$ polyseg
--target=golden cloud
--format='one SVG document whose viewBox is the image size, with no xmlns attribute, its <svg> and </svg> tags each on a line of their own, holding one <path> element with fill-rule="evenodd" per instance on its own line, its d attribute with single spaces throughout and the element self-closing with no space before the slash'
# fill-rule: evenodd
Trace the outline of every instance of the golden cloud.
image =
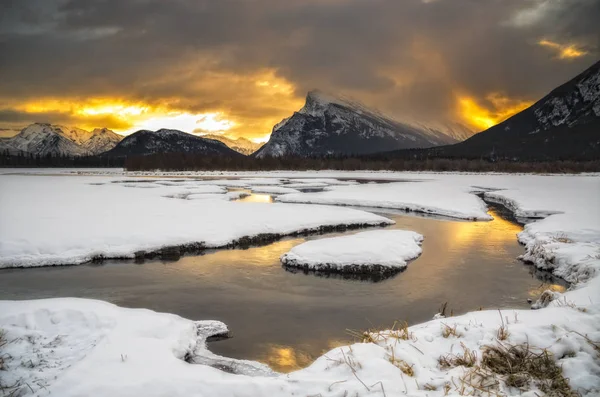
<svg viewBox="0 0 600 397">
<path fill-rule="evenodd" d="M 484 130 L 489 128 L 503 121 L 524 109 L 532 105 L 533 101 L 518 99 L 513 99 L 505 96 L 499 93 L 490 93 L 482 101 L 467 95 L 458 95 L 458 115 L 464 122 L 477 129 Z"/>
<path fill-rule="evenodd" d="M 191 81 L 188 86 L 192 90 L 177 98 L 165 97 L 142 100 L 124 97 L 93 97 L 89 98 L 69 97 L 45 97 L 16 102 L 0 98 L 1 107 L 20 114 L 31 122 L 38 121 L 54 121 L 86 129 L 106 127 L 126 135 L 141 129 L 156 130 L 162 128 L 176 129 L 191 133 L 211 133 L 222 134 L 232 138 L 243 137 L 259 141 L 268 137 L 274 125 L 302 106 L 303 98 L 295 96 L 295 87 L 284 79 L 277 76 L 274 70 L 264 70 L 258 73 L 247 75 L 234 75 L 227 73 L 215 73 L 202 80 Z M 202 97 L 202 102 L 194 100 Z"/>
<path fill-rule="evenodd" d="M 560 59 L 565 59 L 565 60 L 577 58 L 584 56 L 589 53 L 573 44 L 561 44 L 549 40 L 543 39 L 536 44 L 548 48 L 557 52 L 557 57 Z"/>
</svg>

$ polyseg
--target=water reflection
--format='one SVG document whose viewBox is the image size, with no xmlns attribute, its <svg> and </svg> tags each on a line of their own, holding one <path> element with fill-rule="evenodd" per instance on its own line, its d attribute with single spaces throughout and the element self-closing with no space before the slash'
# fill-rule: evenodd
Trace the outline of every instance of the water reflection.
<svg viewBox="0 0 600 397">
<path fill-rule="evenodd" d="M 244 202 L 263 203 L 273 203 L 274 201 L 272 196 L 268 194 L 264 194 L 252 193 L 238 200 L 235 201 L 240 202 Z"/>
<path fill-rule="evenodd" d="M 281 372 L 289 372 L 303 368 L 310 364 L 315 359 L 309 354 L 291 346 L 273 345 L 266 345 L 265 347 L 266 355 L 260 360 L 262 361 L 276 371 Z"/>
<path fill-rule="evenodd" d="M 544 291 L 549 290 L 556 292 L 562 293 L 566 291 L 567 289 L 568 288 L 564 285 L 558 284 L 551 284 L 543 283 L 539 285 L 539 286 L 528 291 L 530 296 L 533 297 L 539 297 Z"/>
<path fill-rule="evenodd" d="M 424 235 L 423 254 L 396 277 L 376 283 L 359 283 L 340 278 L 326 278 L 287 272 L 281 268 L 280 256 L 296 245 L 306 241 L 340 234 L 285 239 L 262 247 L 206 252 L 202 255 L 184 256 L 175 261 L 148 260 L 141 265 L 131 261 L 104 261 L 101 265 L 4 270 L 0 272 L 0 299 L 28 299 L 71 296 L 106 300 L 125 307 L 139 307 L 177 314 L 190 319 L 213 319 L 225 322 L 233 333 L 234 338 L 210 344 L 210 349 L 219 355 L 262 361 L 281 371 L 289 371 L 306 365 L 332 347 L 332 341 L 348 341 L 347 329 L 361 330 L 377 325 L 390 326 L 397 320 L 413 324 L 431 319 L 443 302 L 448 302 L 456 314 L 480 308 L 529 308 L 527 301 L 535 291 L 540 292 L 541 273 L 530 274 L 530 269 L 515 259 L 524 251 L 514 237 L 521 227 L 497 218 L 496 213 L 491 211 L 496 220 L 489 222 L 463 222 L 402 215 L 387 215 L 397 222 L 392 228 L 413 230 Z"/>
</svg>

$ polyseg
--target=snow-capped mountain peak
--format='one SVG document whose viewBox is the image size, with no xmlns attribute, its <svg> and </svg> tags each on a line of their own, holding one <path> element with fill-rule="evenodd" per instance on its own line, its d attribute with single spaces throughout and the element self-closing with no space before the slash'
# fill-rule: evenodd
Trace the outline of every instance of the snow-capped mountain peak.
<svg viewBox="0 0 600 397">
<path fill-rule="evenodd" d="M 107 129 L 102 129 L 103 132 L 98 133 L 98 128 L 92 132 L 75 127 L 69 127 L 62 125 L 53 125 L 49 123 L 33 123 L 25 128 L 19 133 L 13 137 L 0 141 L 0 150 L 7 150 L 13 154 L 24 153 L 28 154 L 41 155 L 80 156 L 97 154 L 112 149 L 123 137 Z"/>
<path fill-rule="evenodd" d="M 242 137 L 235 139 L 228 138 L 222 135 L 207 134 L 201 136 L 202 138 L 216 140 L 222 142 L 232 149 L 240 153 L 245 155 L 249 155 L 253 153 L 260 148 L 263 144 L 253 142 L 249 140 Z"/>
<path fill-rule="evenodd" d="M 274 126 L 270 139 L 255 155 L 260 158 L 264 157 L 330 155 L 344 155 L 373 153 L 405 148 L 428 147 L 453 143 L 457 140 L 433 128 L 426 128 L 397 121 L 356 101 L 314 90 L 308 93 L 303 108 Z"/>
</svg>

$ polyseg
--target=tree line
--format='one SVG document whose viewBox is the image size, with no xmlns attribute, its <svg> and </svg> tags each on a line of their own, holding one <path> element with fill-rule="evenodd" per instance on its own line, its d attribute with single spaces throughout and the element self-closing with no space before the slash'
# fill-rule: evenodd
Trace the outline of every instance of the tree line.
<svg viewBox="0 0 600 397">
<path fill-rule="evenodd" d="M 363 156 L 286 157 L 269 157 L 260 159 L 249 156 L 238 156 L 208 155 L 184 153 L 164 153 L 124 157 L 92 156 L 79 157 L 56 155 L 37 155 L 22 153 L 13 156 L 6 150 L 0 153 L 0 167 L 58 167 L 103 168 L 122 167 L 130 171 L 149 171 L 153 170 L 174 171 L 262 171 L 285 170 L 348 170 L 435 171 L 488 172 L 528 173 L 567 173 L 600 172 L 600 160 L 584 161 L 561 160 L 553 161 L 518 161 L 505 159 L 481 158 L 477 159 L 457 158 L 440 158 L 419 156 L 396 158 L 387 154 Z"/>
<path fill-rule="evenodd" d="M 600 171 L 600 161 L 548 161 L 528 162 L 504 160 L 478 159 L 420 158 L 414 159 L 370 156 L 366 157 L 346 156 L 308 157 L 266 157 L 268 158 L 211 156 L 181 153 L 162 153 L 143 156 L 129 156 L 124 163 L 124 168 L 130 171 L 146 171 L 150 170 L 177 171 L 262 171 L 285 170 L 321 170 L 325 169 L 340 170 L 380 170 L 403 171 L 451 171 L 474 172 L 500 172 L 519 173 L 523 172 L 550 173 L 569 173 L 596 172 Z"/>
<path fill-rule="evenodd" d="M 57 167 L 105 168 L 123 167 L 126 158 L 96 156 L 83 156 L 81 157 L 49 154 L 43 155 L 19 152 L 21 153 L 12 156 L 7 149 L 0 154 L 0 167 L 19 167 L 23 168 L 30 167 L 46 167 L 50 168 Z"/>
</svg>

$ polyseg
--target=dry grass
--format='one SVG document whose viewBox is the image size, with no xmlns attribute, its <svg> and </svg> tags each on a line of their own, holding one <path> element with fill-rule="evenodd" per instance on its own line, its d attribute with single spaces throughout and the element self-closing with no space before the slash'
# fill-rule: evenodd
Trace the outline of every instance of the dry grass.
<svg viewBox="0 0 600 397">
<path fill-rule="evenodd" d="M 457 326 L 456 324 L 452 327 L 444 323 L 442 323 L 443 328 L 442 329 L 442 335 L 444 338 L 448 338 L 451 336 L 458 338 L 462 336 L 457 330 Z"/>
<path fill-rule="evenodd" d="M 556 235 L 553 239 L 557 242 L 568 244 L 573 243 L 573 240 L 567 237 L 567 235 L 563 233 Z"/>
<path fill-rule="evenodd" d="M 453 315 L 453 311 L 454 310 L 450 309 L 448 314 L 448 302 L 444 302 L 440 307 L 438 314 L 442 316 L 443 317 L 452 317 Z"/>
<path fill-rule="evenodd" d="M 389 359 L 390 363 L 398 368 L 405 374 L 411 377 L 414 377 L 415 373 L 414 372 L 413 365 L 409 365 L 406 361 L 396 358 L 390 357 Z"/>
<path fill-rule="evenodd" d="M 403 373 L 411 377 L 414 377 L 415 373 L 413 368 L 414 366 L 407 363 L 406 361 L 396 357 L 394 348 L 390 346 L 390 353 L 388 357 L 388 361 L 393 365 L 400 369 Z"/>
<path fill-rule="evenodd" d="M 428 383 L 423 386 L 424 391 L 425 390 L 430 391 L 436 391 L 437 389 L 437 387 Z"/>
<path fill-rule="evenodd" d="M 527 344 L 515 345 L 506 345 L 500 344 L 496 346 L 484 346 L 482 357 L 482 367 L 496 374 L 504 376 L 505 385 L 523 390 L 527 390 L 532 383 L 549 396 L 572 397 L 580 395 L 570 388 L 568 381 L 562 374 L 562 370 L 556 363 L 551 353 L 545 349 L 534 349 Z"/>
<path fill-rule="evenodd" d="M 502 314 L 499 310 L 500 317 L 502 322 L 502 324 L 500 327 L 497 332 L 497 339 L 501 341 L 503 341 L 507 340 L 510 335 L 507 324 L 508 322 L 508 318 L 506 324 L 503 317 L 502 318 Z"/>
<path fill-rule="evenodd" d="M 393 325 L 390 329 L 385 329 L 371 328 L 365 331 L 359 331 L 347 329 L 346 331 L 349 335 L 363 343 L 376 343 L 384 341 L 388 339 L 405 340 L 413 340 L 414 338 L 413 334 L 409 331 L 407 322 L 401 322 L 395 321 Z"/>
<path fill-rule="evenodd" d="M 463 349 L 462 355 L 454 354 L 448 354 L 444 356 L 440 356 L 438 359 L 438 364 L 442 369 L 455 367 L 460 366 L 468 367 L 469 368 L 474 366 L 477 362 L 477 355 L 476 351 L 468 349 L 464 343 L 460 343 Z"/>
</svg>

